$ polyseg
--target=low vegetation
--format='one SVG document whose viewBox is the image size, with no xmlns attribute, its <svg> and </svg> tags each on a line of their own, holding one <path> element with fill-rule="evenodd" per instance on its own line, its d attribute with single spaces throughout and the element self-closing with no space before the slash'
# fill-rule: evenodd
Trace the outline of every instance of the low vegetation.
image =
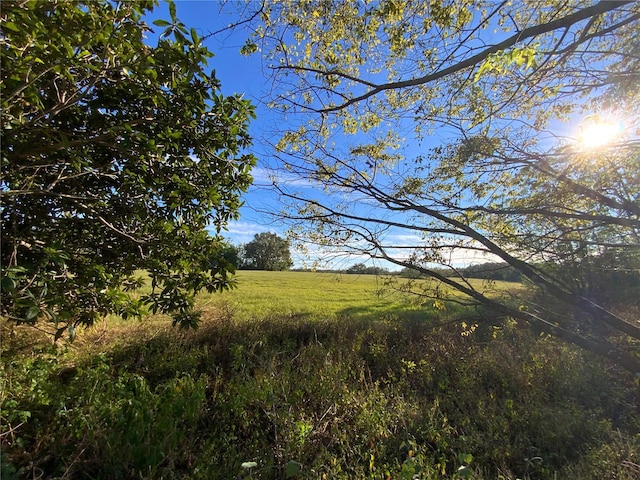
<svg viewBox="0 0 640 480">
<path fill-rule="evenodd" d="M 198 331 L 176 331 L 167 317 L 152 317 L 141 323 L 110 319 L 83 332 L 73 344 L 54 347 L 32 329 L 4 332 L 2 375 L 2 478 L 108 478 L 279 479 L 283 478 L 452 479 L 633 479 L 639 474 L 640 420 L 638 382 L 586 352 L 548 336 L 535 336 L 514 321 L 496 325 L 474 322 L 483 312 L 466 312 L 459 307 L 410 304 L 398 294 L 384 296 L 379 278 L 365 276 L 280 272 L 242 272 L 238 290 L 200 299 L 205 312 Z"/>
</svg>

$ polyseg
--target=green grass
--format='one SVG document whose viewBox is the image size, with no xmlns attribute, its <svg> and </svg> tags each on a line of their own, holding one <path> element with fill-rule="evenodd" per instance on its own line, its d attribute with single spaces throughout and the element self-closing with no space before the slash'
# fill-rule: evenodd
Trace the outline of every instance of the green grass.
<svg viewBox="0 0 640 480">
<path fill-rule="evenodd" d="M 420 299 L 399 290 L 399 284 L 406 280 L 397 277 L 389 278 L 370 275 L 351 275 L 334 273 L 239 271 L 237 275 L 238 288 L 222 294 L 201 297 L 201 304 L 205 309 L 211 305 L 217 306 L 224 305 L 232 309 L 237 318 L 252 319 L 276 315 L 326 319 L 347 316 L 351 318 L 375 318 L 393 316 L 404 319 L 423 319 L 432 316 L 443 307 L 434 308 L 434 299 Z M 498 292 L 513 288 L 520 288 L 518 284 L 506 282 L 494 282 L 490 285 L 480 280 L 472 282 L 476 288 L 490 288 Z M 449 304 L 449 309 L 458 310 L 454 304 Z M 428 281 L 419 281 L 416 283 L 424 285 Z"/>
<path fill-rule="evenodd" d="M 174 330 L 167 319 L 153 316 L 140 323 L 111 320 L 81 334 L 76 344 L 55 350 L 25 330 L 3 335 L 2 390 L 2 478 L 44 478 L 131 479 L 150 478 L 218 479 L 241 478 L 268 479 L 541 479 L 632 480 L 639 471 L 640 424 L 638 383 L 586 353 L 548 337 L 537 337 L 515 322 L 497 326 L 487 318 L 471 330 L 454 316 L 470 314 L 452 303 L 444 311 L 427 302 L 422 305 L 399 293 L 378 294 L 383 285 L 376 277 L 286 272 L 239 272 L 239 288 L 218 296 L 202 296 L 203 320 L 198 331 Z"/>
<path fill-rule="evenodd" d="M 225 301 L 240 318 L 260 318 L 274 315 L 293 316 L 325 319 L 356 314 L 360 316 L 386 314 L 391 310 L 407 312 L 415 311 L 417 307 L 413 305 L 402 295 L 388 291 L 384 292 L 383 280 L 374 276 L 347 275 L 327 273 L 240 271 L 237 276 L 238 280 L 238 288 L 224 294 L 210 298 L 215 305 Z"/>
</svg>

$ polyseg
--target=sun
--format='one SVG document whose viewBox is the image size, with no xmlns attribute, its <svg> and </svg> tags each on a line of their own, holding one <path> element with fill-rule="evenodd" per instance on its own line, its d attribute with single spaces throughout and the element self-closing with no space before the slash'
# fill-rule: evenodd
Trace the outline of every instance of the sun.
<svg viewBox="0 0 640 480">
<path fill-rule="evenodd" d="M 623 129 L 622 122 L 604 119 L 597 116 L 593 116 L 586 119 L 580 128 L 579 135 L 579 142 L 584 148 L 595 149 L 603 147 L 612 143 L 619 137 Z"/>
</svg>

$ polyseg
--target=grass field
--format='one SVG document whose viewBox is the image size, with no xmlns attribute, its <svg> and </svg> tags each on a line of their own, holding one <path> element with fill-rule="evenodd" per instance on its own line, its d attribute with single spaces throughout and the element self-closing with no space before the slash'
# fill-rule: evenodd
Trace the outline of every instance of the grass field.
<svg viewBox="0 0 640 480">
<path fill-rule="evenodd" d="M 238 275 L 238 288 L 219 296 L 212 297 L 213 303 L 227 302 L 239 318 L 260 318 L 277 315 L 288 316 L 302 316 L 325 319 L 343 315 L 365 316 L 370 315 L 382 315 L 399 310 L 407 313 L 420 309 L 398 293 L 382 292 L 384 288 L 383 280 L 374 276 L 346 275 L 328 273 L 240 271 Z"/>
<path fill-rule="evenodd" d="M 472 325 L 468 319 L 479 315 L 454 304 L 436 308 L 431 301 L 420 302 L 390 289 L 383 280 L 368 276 L 289 272 L 240 272 L 238 288 L 220 295 L 202 295 L 203 321 L 198 331 L 174 330 L 165 317 L 149 317 L 141 322 L 111 319 L 81 334 L 73 345 L 54 348 L 26 329 L 3 333 L 2 391 L 2 478 L 114 479 L 242 479 L 550 479 L 632 480 L 639 474 L 640 420 L 638 383 L 586 353 L 548 337 L 535 336 L 513 321 L 498 326 L 487 317 Z M 518 286 L 497 284 L 496 294 Z"/>
<path fill-rule="evenodd" d="M 237 318 L 260 318 L 273 315 L 292 316 L 327 319 L 343 316 L 354 318 L 376 318 L 393 316 L 403 319 L 415 319 L 428 318 L 440 309 L 433 306 L 434 300 L 416 298 L 400 291 L 395 283 L 405 281 L 397 276 L 393 280 L 394 284 L 389 284 L 389 278 L 370 275 L 355 275 L 315 272 L 284 272 L 240 271 L 237 276 L 238 288 L 221 294 L 201 298 L 201 305 L 205 308 L 211 304 L 219 306 L 225 304 L 233 310 Z M 479 280 L 472 283 L 477 288 L 491 289 L 498 292 L 521 287 L 521 285 L 507 282 L 494 282 L 490 285 Z M 455 309 L 454 304 L 449 307 Z"/>
</svg>

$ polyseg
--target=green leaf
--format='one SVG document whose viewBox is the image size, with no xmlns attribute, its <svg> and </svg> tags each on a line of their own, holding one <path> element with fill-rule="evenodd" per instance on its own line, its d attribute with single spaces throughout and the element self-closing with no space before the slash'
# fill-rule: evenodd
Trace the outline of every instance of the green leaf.
<svg viewBox="0 0 640 480">
<path fill-rule="evenodd" d="M 165 20 L 159 19 L 155 20 L 153 22 L 154 25 L 162 27 L 169 26 L 171 25 L 171 23 Z"/>
<path fill-rule="evenodd" d="M 177 41 L 181 43 L 187 43 L 186 39 L 182 33 L 178 30 L 174 30 L 174 35 Z"/>
<path fill-rule="evenodd" d="M 457 475 L 464 479 L 467 479 L 471 477 L 472 471 L 468 466 L 460 466 L 457 471 Z"/>
<path fill-rule="evenodd" d="M 196 44 L 198 43 L 200 39 L 199 36 L 196 31 L 195 28 L 191 28 L 190 31 L 192 40 L 194 44 Z"/>
<path fill-rule="evenodd" d="M 17 25 L 16 25 L 12 22 L 5 22 L 2 24 L 2 28 L 5 29 L 10 30 L 14 32 L 20 32 L 20 30 Z"/>
<path fill-rule="evenodd" d="M 286 464 L 285 471 L 285 477 L 287 478 L 291 478 L 297 475 L 301 470 L 300 465 L 296 462 L 292 460 Z"/>
<path fill-rule="evenodd" d="M 170 0 L 169 0 L 168 5 L 169 3 L 169 11 L 172 22 L 175 23 L 176 21 L 176 5 L 174 1 Z"/>
<path fill-rule="evenodd" d="M 3 276 L 1 282 L 1 290 L 4 292 L 14 292 L 16 288 L 16 284 L 14 280 L 11 277 L 7 276 Z"/>
<path fill-rule="evenodd" d="M 40 309 L 37 305 L 33 305 L 28 308 L 28 309 L 26 313 L 25 318 L 26 321 L 30 321 L 36 318 L 40 313 Z"/>
<path fill-rule="evenodd" d="M 254 42 L 249 39 L 248 39 L 241 49 L 240 52 L 242 55 L 246 56 L 250 55 L 254 53 L 258 50 L 258 45 Z"/>
<path fill-rule="evenodd" d="M 68 326 L 65 325 L 64 327 L 58 328 L 54 336 L 54 342 L 61 338 L 65 331 L 67 330 Z"/>
</svg>

